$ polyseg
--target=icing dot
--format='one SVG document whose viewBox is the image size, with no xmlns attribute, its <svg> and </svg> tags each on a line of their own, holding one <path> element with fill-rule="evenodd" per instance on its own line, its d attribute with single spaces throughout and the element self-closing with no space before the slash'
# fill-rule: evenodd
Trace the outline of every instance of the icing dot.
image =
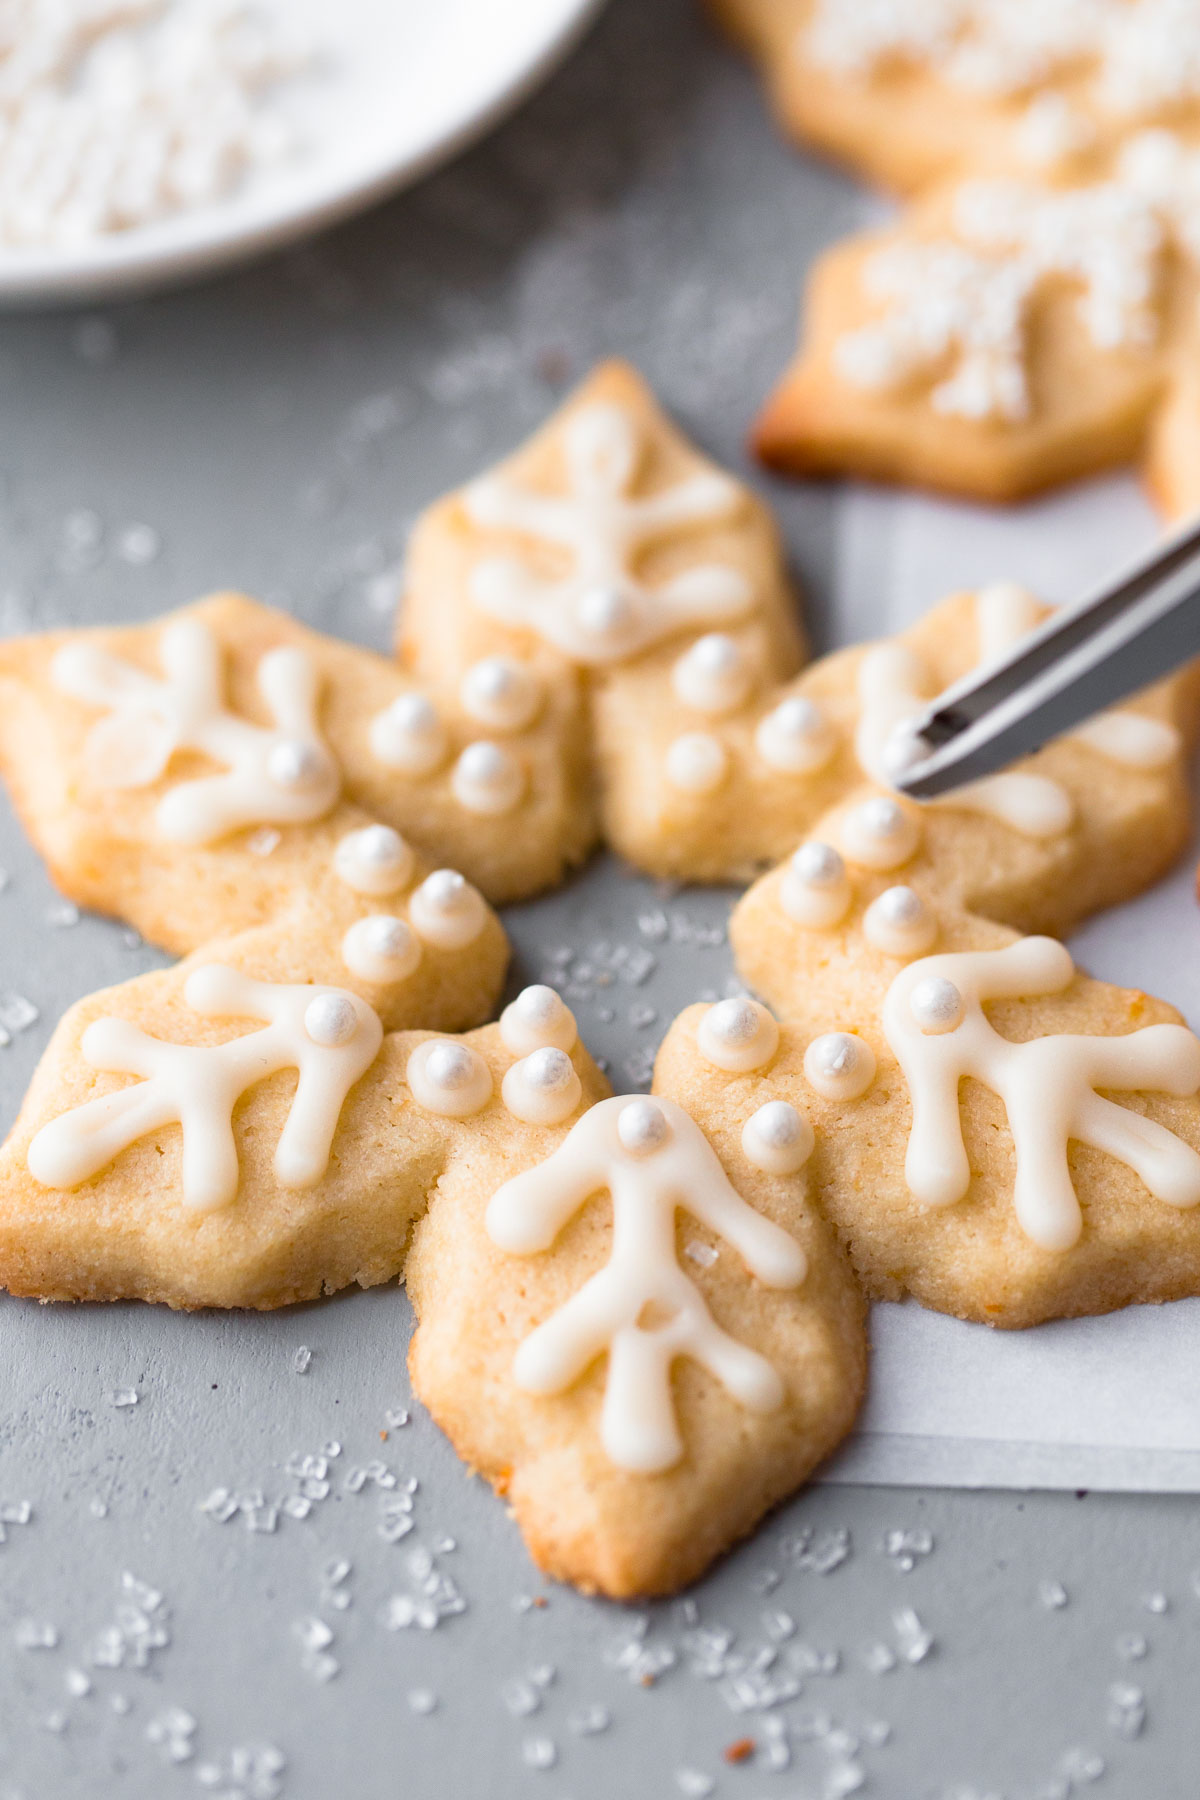
<svg viewBox="0 0 1200 1800">
<path fill-rule="evenodd" d="M 520 764 L 503 748 L 487 739 L 467 745 L 454 767 L 452 785 L 455 796 L 463 807 L 472 812 L 488 815 L 502 815 L 514 809 L 525 793 L 526 779 Z"/>
<path fill-rule="evenodd" d="M 634 615 L 632 603 L 626 594 L 618 588 L 605 586 L 586 590 L 580 597 L 577 604 L 577 619 L 587 634 L 598 639 L 612 639 L 632 624 Z"/>
<path fill-rule="evenodd" d="M 927 1035 L 939 1035 L 953 1031 L 962 1021 L 965 1009 L 962 993 L 955 984 L 944 977 L 930 976 L 918 983 L 910 995 L 910 1010 L 920 1030 Z"/>
<path fill-rule="evenodd" d="M 618 1113 L 616 1128 L 620 1144 L 630 1154 L 636 1156 L 649 1155 L 664 1146 L 672 1136 L 671 1126 L 662 1109 L 651 1099 L 634 1099 Z"/>
<path fill-rule="evenodd" d="M 712 633 L 699 638 L 676 663 L 672 672 L 672 683 L 676 696 L 685 706 L 708 713 L 722 713 L 735 710 L 744 702 L 750 690 L 751 673 L 741 648 L 733 638 L 723 633 Z"/>
<path fill-rule="evenodd" d="M 539 709 L 542 697 L 541 684 L 528 666 L 509 657 L 491 656 L 473 665 L 463 678 L 460 695 L 463 707 L 472 718 L 490 728 L 505 732 L 520 731 L 532 721 Z"/>
<path fill-rule="evenodd" d="M 318 746 L 303 741 L 283 740 L 273 745 L 267 756 L 267 770 L 270 780 L 279 787 L 289 791 L 300 792 L 310 791 L 324 783 L 329 773 L 329 760 Z"/>
<path fill-rule="evenodd" d="M 341 879 L 355 891 L 372 896 L 389 895 L 404 887 L 411 878 L 414 860 L 412 850 L 398 832 L 386 825 L 376 824 L 349 833 L 337 844 L 333 864 Z"/>
<path fill-rule="evenodd" d="M 315 1043 L 324 1047 L 335 1047 L 348 1044 L 358 1031 L 359 1015 L 352 1001 L 345 994 L 327 993 L 319 995 L 310 1002 L 304 1013 L 304 1024 L 307 1035 Z"/>
<path fill-rule="evenodd" d="M 506 1109 L 516 1117 L 531 1124 L 548 1125 L 560 1123 L 578 1107 L 582 1094 L 581 1082 L 569 1056 L 558 1047 L 544 1046 L 511 1066 L 503 1079 L 502 1096 Z"/>
<path fill-rule="evenodd" d="M 898 783 L 899 779 L 929 753 L 929 746 L 916 729 L 913 721 L 903 721 L 894 727 L 885 740 L 880 755 L 882 769 L 892 783 Z"/>
<path fill-rule="evenodd" d="M 876 1058 L 869 1045 L 856 1035 L 841 1032 L 822 1035 L 810 1044 L 805 1054 L 804 1067 L 806 1078 L 816 1093 L 829 1100 L 851 1100 L 860 1097 L 873 1081 L 876 1070 Z"/>
<path fill-rule="evenodd" d="M 392 982 L 403 979 L 415 970 L 421 960 L 421 946 L 415 933 L 403 919 L 378 913 L 359 920 L 346 932 L 342 945 L 342 957 L 347 967 L 362 979 L 375 982 Z"/>
<path fill-rule="evenodd" d="M 810 1123 L 789 1102 L 771 1101 L 759 1108 L 745 1123 L 742 1134 L 742 1147 L 749 1161 L 768 1174 L 784 1175 L 796 1172 L 808 1159 L 814 1146 L 814 1134 Z"/>
<path fill-rule="evenodd" d="M 399 697 L 372 720 L 369 730 L 369 741 L 375 757 L 384 765 L 415 776 L 432 773 L 443 763 L 448 751 L 447 733 L 433 705 L 424 694 L 411 692 Z"/>
<path fill-rule="evenodd" d="M 707 1060 L 715 1066 L 731 1073 L 745 1073 L 761 1067 L 769 1061 L 778 1047 L 779 1029 L 774 1017 L 759 1003 L 743 997 L 724 1000 L 711 1007 L 701 1023 L 698 1034 L 698 1047 Z"/>
<path fill-rule="evenodd" d="M 794 696 L 783 701 L 759 723 L 755 740 L 758 753 L 769 766 L 783 772 L 810 773 L 818 771 L 829 763 L 836 751 L 836 736 L 821 708 L 808 697 Z"/>
<path fill-rule="evenodd" d="M 456 870 L 442 869 L 433 872 L 413 893 L 409 902 L 409 918 L 415 930 L 425 942 L 438 949 L 451 950 L 464 948 L 478 937 L 487 919 L 487 906 L 479 892 Z"/>
<path fill-rule="evenodd" d="M 910 887 L 900 885 L 889 888 L 878 896 L 867 909 L 863 919 L 864 936 L 874 947 L 891 956 L 923 955 L 930 949 L 936 938 L 938 929 L 936 917 L 921 896 Z"/>
<path fill-rule="evenodd" d="M 831 845 L 811 840 L 795 852 L 784 876 L 780 892 L 780 902 L 787 915 L 803 926 L 815 929 L 830 929 L 843 919 L 850 905 L 852 892 L 842 857 Z"/>
<path fill-rule="evenodd" d="M 453 1040 L 433 1039 L 419 1045 L 409 1058 L 405 1076 L 414 1099 L 424 1110 L 455 1118 L 467 1117 L 479 1112 L 492 1096 L 493 1086 L 491 1071 L 482 1057 L 468 1046 Z"/>
<path fill-rule="evenodd" d="M 901 866 L 914 855 L 920 839 L 920 828 L 915 818 L 890 797 L 879 795 L 865 801 L 844 815 L 840 824 L 841 847 L 848 858 L 866 868 L 885 871 Z"/>
<path fill-rule="evenodd" d="M 674 787 L 688 793 L 702 794 L 714 791 L 725 779 L 728 767 L 728 757 L 722 744 L 709 733 L 694 732 L 681 735 L 672 742 L 667 751 L 666 762 L 667 777 Z"/>
<path fill-rule="evenodd" d="M 500 1034 L 505 1046 L 518 1056 L 527 1056 L 531 1052 L 549 1045 L 565 1052 L 571 1050 L 578 1038 L 575 1017 L 553 988 L 543 985 L 533 985 L 523 990 L 501 1015 Z"/>
</svg>

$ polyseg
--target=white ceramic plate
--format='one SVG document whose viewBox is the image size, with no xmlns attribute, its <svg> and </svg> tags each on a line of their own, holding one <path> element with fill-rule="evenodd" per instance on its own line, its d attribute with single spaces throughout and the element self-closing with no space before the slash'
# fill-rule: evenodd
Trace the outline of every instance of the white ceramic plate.
<svg viewBox="0 0 1200 1800">
<path fill-rule="evenodd" d="M 94 298 L 183 281 L 273 249 L 361 209 L 420 177 L 473 140 L 526 96 L 568 50 L 603 0 L 278 0 L 290 18 L 309 27 L 329 66 L 288 97 L 305 145 L 298 154 L 217 204 L 69 249 L 0 249 L 0 304 L 26 305 Z"/>
</svg>

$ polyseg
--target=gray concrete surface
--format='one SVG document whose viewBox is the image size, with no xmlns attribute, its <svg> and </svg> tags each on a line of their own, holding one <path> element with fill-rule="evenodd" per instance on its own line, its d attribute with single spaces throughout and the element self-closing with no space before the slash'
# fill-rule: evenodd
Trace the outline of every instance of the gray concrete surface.
<svg viewBox="0 0 1200 1800">
<path fill-rule="evenodd" d="M 160 1800 L 200 1793 L 365 1800 L 665 1800 L 674 1794 L 792 1800 L 844 1795 L 1190 1800 L 1195 1791 L 1200 1519 L 1193 1501 L 811 1489 L 680 1605 L 631 1614 L 541 1584 L 500 1506 L 465 1474 L 419 1410 L 404 1424 L 409 1309 L 393 1288 L 271 1317 L 175 1317 L 149 1309 L 0 1307 L 0 1519 L 0 1798 Z M 2 628 L 146 615 L 220 584 L 245 585 L 344 635 L 382 646 L 405 527 L 424 502 L 514 440 L 600 352 L 631 353 L 707 446 L 736 465 L 747 415 L 789 346 L 802 262 L 870 204 L 848 181 L 795 159 L 773 137 L 751 77 L 682 0 L 617 0 L 587 45 L 523 116 L 449 172 L 335 236 L 221 284 L 96 314 L 0 319 Z M 623 1086 L 643 1079 L 657 1034 L 678 1005 L 726 981 L 725 895 L 664 896 L 600 865 L 565 893 L 511 915 L 521 978 L 538 973 L 558 948 L 603 969 L 606 942 L 649 946 L 656 965 L 642 986 L 604 988 L 576 968 L 584 1026 Z M 6 816 L 0 830 L 0 996 L 31 999 L 41 1016 L 0 1051 L 0 1110 L 11 1117 L 57 1012 L 67 1000 L 154 962 L 111 923 L 67 920 L 20 833 Z M 770 488 L 808 589 L 817 641 L 835 636 L 827 611 L 837 498 L 830 490 Z M 422 1552 L 451 1580 L 436 1629 L 387 1630 L 388 1603 L 427 1582 Z M 381 1508 L 404 1490 L 349 1478 L 377 1458 L 400 1483 L 414 1478 L 412 1533 L 396 1544 L 380 1537 Z M 305 1481 L 283 1466 L 336 1440 L 305 1519 L 271 1510 Z M 206 1516 L 198 1504 L 222 1486 L 249 1501 L 258 1530 Z M 746 1737 L 757 1753 L 731 1764 L 723 1752 Z"/>
</svg>

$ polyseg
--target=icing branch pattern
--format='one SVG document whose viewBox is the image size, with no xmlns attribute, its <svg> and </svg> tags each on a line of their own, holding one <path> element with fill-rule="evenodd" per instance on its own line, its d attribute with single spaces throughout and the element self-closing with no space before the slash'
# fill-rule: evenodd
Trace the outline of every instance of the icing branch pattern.
<svg viewBox="0 0 1200 1800">
<path fill-rule="evenodd" d="M 1053 1034 L 1017 1043 L 1000 1036 L 984 1014 L 984 1002 L 1061 993 L 1071 984 L 1075 968 L 1065 947 L 1049 937 L 1021 939 L 1002 950 L 935 955 L 907 966 L 891 985 L 883 1007 L 883 1030 L 907 1081 L 912 1103 L 912 1122 L 905 1167 L 908 1190 L 927 1207 L 945 1207 L 965 1197 L 971 1176 L 959 1109 L 959 1083 L 970 1077 L 994 1091 L 1005 1104 L 1015 1152 L 1014 1206 L 1025 1236 L 1046 1251 L 1066 1251 L 1082 1232 L 1082 1214 L 1069 1171 L 1068 1144 L 1076 1140 L 1127 1163 L 1156 1198 L 1179 1209 L 1200 1205 L 1200 1155 L 1165 1127 L 1102 1096 L 1097 1090 L 1154 1091 L 1185 1097 L 1200 1088 L 1200 1041 L 1181 1025 L 1157 1024 L 1115 1037 Z"/>
<path fill-rule="evenodd" d="M 225 767 L 225 773 L 181 781 L 163 796 L 156 811 L 159 830 L 172 842 L 193 846 L 210 844 L 248 826 L 310 823 L 329 813 L 342 787 L 339 767 L 317 729 L 318 676 L 309 657 L 295 646 L 273 649 L 258 663 L 257 684 L 274 725 L 263 728 L 227 710 L 221 648 L 208 625 L 187 616 L 166 624 L 160 636 L 161 680 L 91 643 L 65 645 L 52 664 L 52 679 L 60 690 L 107 713 L 90 732 L 84 752 L 88 773 L 103 786 L 132 789 L 149 786 L 162 776 L 176 752 L 196 752 Z"/>
<path fill-rule="evenodd" d="M 464 504 L 473 523 L 489 529 L 522 534 L 569 557 L 570 571 L 556 579 L 538 575 L 520 555 L 490 555 L 477 562 L 471 576 L 471 598 L 480 609 L 511 627 L 530 630 L 577 663 L 600 666 L 620 663 L 680 631 L 723 623 L 746 614 L 754 598 L 749 584 L 737 568 L 702 561 L 652 587 L 639 578 L 635 565 L 639 554 L 658 542 L 721 524 L 742 506 L 742 493 L 731 478 L 712 470 L 697 473 L 655 494 L 634 496 L 641 450 L 634 421 L 616 405 L 595 403 L 578 410 L 565 429 L 563 445 L 567 479 L 566 494 L 539 493 L 513 484 L 502 474 L 482 477 L 465 491 Z"/>
<path fill-rule="evenodd" d="M 92 1178 L 134 1143 L 175 1123 L 181 1127 L 183 1205 L 199 1213 L 231 1205 L 238 1192 L 239 1166 L 232 1121 L 235 1104 L 250 1088 L 282 1070 L 295 1069 L 299 1079 L 274 1156 L 275 1176 L 286 1189 L 312 1188 L 324 1176 L 345 1096 L 376 1059 L 383 1037 L 380 1019 L 363 1000 L 338 988 L 257 981 L 221 964 L 198 967 L 188 978 L 183 994 L 188 1005 L 204 1017 L 260 1019 L 265 1028 L 212 1047 L 179 1045 L 153 1038 L 129 1021 L 111 1017 L 96 1019 L 83 1035 L 82 1054 L 97 1070 L 138 1076 L 138 1083 L 89 1101 L 45 1125 L 32 1140 L 26 1158 L 31 1175 L 44 1186 L 71 1189 Z"/>
<path fill-rule="evenodd" d="M 588 1110 L 545 1163 L 508 1181 L 493 1197 L 486 1215 L 487 1230 L 498 1247 L 521 1256 L 546 1251 L 588 1198 L 605 1189 L 613 1200 L 613 1238 L 610 1262 L 520 1344 L 512 1369 L 518 1386 L 531 1394 L 556 1395 L 573 1386 L 598 1356 L 608 1354 L 601 1432 L 606 1454 L 620 1467 L 648 1474 L 673 1467 L 684 1454 L 671 1393 L 670 1367 L 679 1356 L 693 1359 L 710 1372 L 746 1409 L 766 1414 L 784 1403 L 784 1386 L 774 1365 L 717 1326 L 697 1285 L 678 1267 L 675 1216 L 681 1207 L 736 1249 L 752 1273 L 768 1287 L 790 1290 L 804 1281 L 805 1255 L 792 1237 L 746 1204 L 733 1188 L 706 1137 L 682 1108 L 664 1099 L 613 1098 Z"/>
</svg>

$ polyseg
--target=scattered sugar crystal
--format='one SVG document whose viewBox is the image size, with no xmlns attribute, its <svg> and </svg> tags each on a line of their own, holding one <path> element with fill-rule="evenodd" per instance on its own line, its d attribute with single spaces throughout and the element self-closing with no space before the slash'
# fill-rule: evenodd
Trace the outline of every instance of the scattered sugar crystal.
<svg viewBox="0 0 1200 1800">
<path fill-rule="evenodd" d="M 558 1759 L 557 1747 L 554 1741 L 547 1737 L 537 1736 L 525 1739 L 522 1749 L 523 1762 L 531 1768 L 540 1771 L 545 1771 L 554 1767 Z"/>
<path fill-rule="evenodd" d="M 1146 1718 L 1146 1706 L 1143 1690 L 1132 1683 L 1120 1682 L 1111 1685 L 1108 1691 L 1106 1715 L 1107 1724 L 1120 1737 L 1130 1742 L 1139 1737 L 1144 1727 Z"/>
<path fill-rule="evenodd" d="M 811 1527 L 806 1529 L 784 1542 L 784 1547 L 798 1568 L 821 1575 L 830 1574 L 847 1561 L 852 1552 L 850 1533 L 843 1527 L 815 1534 Z"/>
<path fill-rule="evenodd" d="M 861 1735 L 865 1744 L 873 1748 L 880 1748 L 889 1741 L 892 1731 L 890 1723 L 884 1720 L 871 1720 L 864 1723 L 861 1729 Z"/>
<path fill-rule="evenodd" d="M 28 1618 L 19 1621 L 14 1634 L 17 1647 L 27 1650 L 52 1650 L 58 1645 L 59 1637 L 57 1629 L 53 1624 Z"/>
<path fill-rule="evenodd" d="M 151 565 L 161 553 L 161 540 L 158 532 L 148 524 L 134 523 L 123 528 L 118 535 L 116 547 L 118 557 L 128 565 L 138 567 Z"/>
<path fill-rule="evenodd" d="M 335 1678 L 340 1671 L 340 1665 L 335 1657 L 328 1652 L 305 1652 L 301 1660 L 301 1668 L 316 1681 L 323 1684 Z"/>
<path fill-rule="evenodd" d="M 313 1510 L 312 1502 L 305 1494 L 292 1494 L 284 1497 L 281 1503 L 281 1510 L 286 1516 L 300 1520 L 306 1519 Z"/>
<path fill-rule="evenodd" d="M 64 1684 L 68 1692 L 72 1697 L 79 1698 L 85 1697 L 91 1692 L 92 1683 L 85 1671 L 77 1668 L 72 1668 L 66 1671 L 64 1678 Z"/>
<path fill-rule="evenodd" d="M 313 1352 L 307 1345 L 301 1345 L 294 1352 L 292 1362 L 294 1372 L 299 1375 L 306 1374 L 312 1362 Z"/>
<path fill-rule="evenodd" d="M 1106 1765 L 1103 1757 L 1097 1753 L 1074 1746 L 1065 1753 L 1061 1764 L 1062 1772 L 1073 1781 L 1091 1783 L 1098 1781 L 1104 1774 Z"/>
<path fill-rule="evenodd" d="M 869 1673 L 881 1675 L 895 1670 L 897 1660 L 894 1652 L 885 1642 L 877 1641 L 864 1647 L 860 1653 L 860 1660 Z"/>
<path fill-rule="evenodd" d="M 1115 1645 L 1116 1654 L 1124 1661 L 1141 1661 L 1148 1653 L 1149 1646 L 1146 1638 L 1142 1634 L 1130 1632 L 1118 1636 Z"/>
<path fill-rule="evenodd" d="M 685 1254 L 700 1267 L 708 1268 L 714 1265 L 718 1259 L 719 1253 L 716 1247 L 700 1240 L 690 1240 L 685 1247 Z"/>
<path fill-rule="evenodd" d="M 0 995 L 0 1027 L 3 1033 L 0 1043 L 7 1043 L 16 1035 L 32 1026 L 39 1018 L 39 1009 L 29 1000 L 20 994 L 9 992 Z"/>
<path fill-rule="evenodd" d="M 934 1547 L 931 1533 L 925 1529 L 893 1529 L 886 1533 L 883 1542 L 884 1551 L 902 1572 L 911 1572 L 919 1558 L 929 1555 Z"/>
<path fill-rule="evenodd" d="M 1064 1609 L 1068 1603 L 1068 1593 L 1060 1581 L 1048 1579 L 1040 1583 L 1038 1589 L 1038 1597 L 1043 1607 L 1049 1610 Z"/>
<path fill-rule="evenodd" d="M 60 1709 L 55 1709 L 45 1716 L 43 1723 L 45 1730 L 57 1735 L 66 1731 L 68 1724 L 68 1719 L 66 1713 Z"/>
<path fill-rule="evenodd" d="M 322 1453 L 327 1457 L 331 1459 L 336 1459 L 342 1454 L 342 1445 L 336 1440 L 332 1440 L 325 1443 L 322 1447 Z"/>
<path fill-rule="evenodd" d="M 200 1503 L 199 1510 L 220 1523 L 226 1522 L 238 1512 L 239 1506 L 237 1498 L 227 1487 L 217 1486 Z"/>
<path fill-rule="evenodd" d="M 139 1402 L 140 1397 L 136 1388 L 127 1388 L 114 1389 L 110 1394 L 110 1404 L 115 1408 L 121 1409 L 135 1407 Z"/>
<path fill-rule="evenodd" d="M 933 1637 L 922 1624 L 913 1608 L 903 1608 L 893 1614 L 893 1624 L 900 1653 L 904 1660 L 911 1664 L 918 1664 L 925 1660 L 934 1646 Z"/>
<path fill-rule="evenodd" d="M 0 1503 L 0 1523 L 7 1525 L 25 1525 L 29 1523 L 32 1517 L 32 1503 L 26 1499 L 15 1502 L 6 1502 Z"/>
<path fill-rule="evenodd" d="M 88 1511 L 93 1518 L 100 1520 L 108 1517 L 108 1507 L 105 1501 L 98 1496 L 94 1496 L 89 1502 Z"/>
<path fill-rule="evenodd" d="M 279 1508 L 271 1503 L 242 1509 L 246 1527 L 250 1532 L 270 1534 L 276 1531 L 278 1524 Z"/>
<path fill-rule="evenodd" d="M 385 1411 L 385 1424 L 389 1430 L 399 1429 L 408 1425 L 410 1417 L 409 1412 L 403 1408 L 393 1408 Z"/>
<path fill-rule="evenodd" d="M 612 1722 L 611 1712 L 604 1704 L 592 1703 L 574 1709 L 568 1716 L 567 1723 L 568 1729 L 578 1736 L 586 1736 L 597 1735 L 608 1730 Z"/>
<path fill-rule="evenodd" d="M 1146 1610 L 1153 1614 L 1161 1616 L 1168 1611 L 1169 1603 L 1166 1594 L 1160 1591 L 1153 1591 L 1143 1596 L 1142 1604 Z"/>
<path fill-rule="evenodd" d="M 318 1617 L 312 1616 L 294 1622 L 293 1633 L 300 1643 L 302 1648 L 308 1650 L 321 1650 L 326 1648 L 333 1642 L 334 1634 L 328 1625 Z"/>
<path fill-rule="evenodd" d="M 326 1562 L 320 1571 L 322 1583 L 330 1588 L 339 1586 L 348 1579 L 352 1572 L 352 1563 L 344 1557 L 335 1557 Z"/>
<path fill-rule="evenodd" d="M 715 1792 L 716 1784 L 711 1776 L 692 1768 L 685 1767 L 677 1770 L 675 1776 L 676 1784 L 682 1794 L 690 1800 L 704 1800 Z"/>
<path fill-rule="evenodd" d="M 506 1709 L 515 1717 L 529 1716 L 539 1710 L 542 1703 L 540 1693 L 535 1685 L 530 1681 L 517 1677 L 505 1683 L 501 1690 L 501 1696 Z"/>
<path fill-rule="evenodd" d="M 786 1721 L 781 1716 L 768 1714 L 761 1721 L 762 1740 L 759 1745 L 756 1766 L 767 1772 L 782 1773 L 791 1766 L 791 1752 Z"/>
<path fill-rule="evenodd" d="M 791 1615 L 781 1610 L 776 1611 L 768 1611 L 763 1614 L 763 1628 L 766 1635 L 772 1642 L 781 1643 L 795 1636 L 796 1624 Z"/>
<path fill-rule="evenodd" d="M 280 832 L 273 827 L 264 826 L 252 831 L 245 841 L 245 847 L 253 854 L 263 859 L 272 855 L 282 841 Z"/>
<path fill-rule="evenodd" d="M 55 902 L 47 909 L 46 918 L 51 927 L 58 929 L 68 929 L 77 926 L 80 921 L 80 909 L 71 902 Z"/>
<path fill-rule="evenodd" d="M 781 1577 L 777 1569 L 768 1567 L 756 1571 L 751 1578 L 750 1586 L 755 1593 L 764 1596 L 772 1592 L 780 1585 Z"/>
<path fill-rule="evenodd" d="M 411 1689 L 407 1697 L 410 1710 L 416 1714 L 424 1716 L 433 1713 L 436 1709 L 438 1704 L 437 1697 L 432 1690 L 423 1687 Z"/>
<path fill-rule="evenodd" d="M 839 1762 L 831 1767 L 826 1774 L 822 1790 L 823 1800 L 843 1800 L 843 1797 L 859 1791 L 865 1785 L 866 1775 L 861 1765 L 853 1762 Z"/>
</svg>

